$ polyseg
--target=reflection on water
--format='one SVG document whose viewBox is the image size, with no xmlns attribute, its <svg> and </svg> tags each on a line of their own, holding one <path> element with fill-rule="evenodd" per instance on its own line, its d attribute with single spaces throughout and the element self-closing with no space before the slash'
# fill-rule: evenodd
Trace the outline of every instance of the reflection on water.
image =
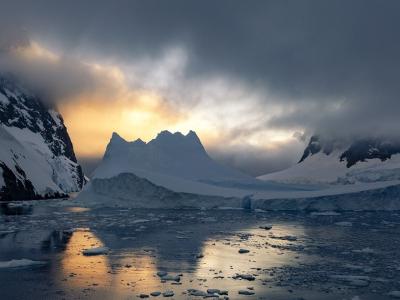
<svg viewBox="0 0 400 300">
<path fill-rule="evenodd" d="M 196 289 L 204 291 L 210 288 L 227 289 L 231 299 L 294 299 L 301 297 L 308 299 L 350 299 L 348 295 L 356 296 L 360 292 L 348 283 L 332 281 L 331 275 L 367 275 L 371 278 L 384 278 L 390 275 L 389 282 L 400 282 L 397 273 L 390 274 L 389 265 L 400 265 L 397 243 L 398 239 L 399 215 L 385 216 L 380 218 L 373 216 L 333 216 L 323 217 L 257 214 L 242 212 L 164 211 L 110 210 L 53 209 L 37 207 L 31 214 L 0 215 L 0 262 L 23 258 L 48 262 L 43 268 L 25 268 L 21 270 L 0 270 L 2 299 L 131 299 L 142 293 L 173 290 L 175 299 L 188 299 L 187 289 Z M 379 299 L 373 293 L 383 296 L 387 291 L 384 281 L 371 282 L 368 287 L 363 287 L 362 299 Z M 83 256 L 82 250 L 106 245 L 111 250 L 107 255 Z M 164 282 L 157 275 L 158 270 L 167 272 L 173 277 L 181 274 L 179 282 L 169 280 Z M 238 296 L 238 290 L 254 291 L 256 296 Z M 353 222 L 352 228 L 334 225 L 341 221 Z M 237 274 L 254 276 L 254 280 L 241 279 Z M 259 226 L 273 224 L 272 230 L 259 229 Z M 248 249 L 248 253 L 239 254 L 239 249 Z M 371 273 L 363 274 L 364 266 Z M 23 289 L 19 288 L 22 281 Z"/>
<path fill-rule="evenodd" d="M 274 229 L 274 235 L 262 229 L 254 228 L 247 230 L 234 233 L 233 238 L 222 238 L 216 241 L 212 240 L 205 243 L 202 253 L 204 256 L 200 262 L 198 272 L 199 274 L 206 269 L 211 267 L 219 269 L 226 273 L 232 273 L 231 267 L 233 261 L 235 264 L 235 272 L 244 271 L 262 266 L 263 267 L 273 267 L 289 263 L 293 263 L 293 253 L 286 253 L 284 256 L 282 251 L 277 246 L 283 246 L 292 243 L 287 240 L 282 240 L 268 239 L 269 236 L 299 236 L 303 234 L 304 230 L 300 227 L 276 226 Z M 249 254 L 243 255 L 237 254 L 240 248 L 249 249 Z"/>
<path fill-rule="evenodd" d="M 283 255 L 278 246 L 288 245 L 292 242 L 282 239 L 268 239 L 269 232 L 258 228 L 252 228 L 235 232 L 220 233 L 210 237 L 208 232 L 203 232 L 203 237 L 200 232 L 193 233 L 196 239 L 205 241 L 198 251 L 197 243 L 192 242 L 189 236 L 183 238 L 182 232 L 178 230 L 179 236 L 175 235 L 177 231 L 159 232 L 146 236 L 146 242 L 155 249 L 136 245 L 135 240 L 127 247 L 120 249 L 114 249 L 108 255 L 90 256 L 82 256 L 82 249 L 104 246 L 104 242 L 90 230 L 78 230 L 72 233 L 63 252 L 60 264 L 61 273 L 58 275 L 63 288 L 67 290 L 81 289 L 84 293 L 104 297 L 126 297 L 135 293 L 144 293 L 148 294 L 154 291 L 164 291 L 172 288 L 177 294 L 182 295 L 190 288 L 199 289 L 222 287 L 236 294 L 238 290 L 252 286 L 256 291 L 263 282 L 250 282 L 231 279 L 237 274 L 255 274 L 254 270 L 275 267 L 294 263 L 294 254 L 289 252 Z M 276 226 L 274 234 L 278 236 L 300 236 L 304 233 L 301 227 Z M 156 274 L 160 269 L 174 275 L 183 274 L 179 283 L 172 281 L 162 282 Z M 169 248 L 168 240 L 173 240 L 182 246 L 174 249 Z M 250 253 L 246 254 L 237 253 L 240 248 L 250 249 Z M 202 254 L 199 258 L 195 258 L 195 253 Z M 165 235 L 163 240 L 159 240 L 161 235 Z M 155 241 L 161 242 L 158 246 Z"/>
<path fill-rule="evenodd" d="M 155 264 L 154 257 L 145 252 L 132 249 L 119 253 L 106 255 L 88 256 L 82 255 L 82 250 L 90 248 L 106 246 L 92 231 L 80 229 L 73 232 L 67 243 L 61 259 L 60 266 L 61 273 L 56 275 L 60 278 L 63 288 L 70 289 L 82 289 L 87 295 L 98 289 L 103 297 L 126 296 L 137 290 L 150 293 L 153 288 L 157 287 L 160 283 L 156 275 L 157 271 Z"/>
<path fill-rule="evenodd" d="M 156 275 L 157 269 L 155 265 L 154 257 L 145 254 L 141 254 L 136 252 L 133 252 L 116 258 L 114 263 L 115 263 L 114 275 L 112 280 L 113 290 L 122 293 L 124 292 L 128 295 L 134 292 L 149 293 L 160 288 L 160 283 L 159 279 Z"/>
<path fill-rule="evenodd" d="M 80 229 L 74 232 L 73 232 L 66 245 L 65 250 L 62 254 L 62 258 L 60 263 L 61 277 L 69 279 L 63 282 L 69 287 L 87 287 L 91 285 L 100 285 L 104 287 L 110 285 L 110 280 L 108 272 L 110 268 L 108 258 L 106 255 L 92 256 L 84 256 L 81 250 L 90 248 L 104 246 L 102 242 L 91 232 L 87 230 Z"/>
<path fill-rule="evenodd" d="M 0 244 L 13 245 L 10 254 L 17 248 L 24 253 L 22 257 L 28 257 L 34 246 L 41 255 L 41 261 L 46 254 L 51 261 L 48 276 L 54 280 L 54 288 L 61 296 L 70 295 L 66 298 L 90 298 L 113 299 L 128 298 L 141 293 L 149 294 L 156 291 L 174 290 L 177 299 L 186 298 L 187 289 L 225 288 L 237 296 L 237 290 L 251 286 L 257 291 L 262 284 L 260 280 L 251 282 L 232 279 L 237 274 L 255 274 L 254 270 L 295 263 L 291 251 L 283 254 L 279 247 L 271 246 L 290 244 L 290 241 L 269 238 L 271 233 L 250 224 L 236 224 L 229 222 L 215 223 L 214 218 L 210 218 L 201 213 L 195 213 L 201 222 L 192 225 L 179 223 L 183 219 L 193 220 L 193 215 L 189 211 L 185 217 L 173 214 L 162 221 L 157 218 L 153 226 L 165 221 L 166 225 L 153 229 L 149 228 L 149 221 L 143 222 L 144 217 L 136 218 L 139 222 L 132 221 L 129 212 L 120 211 L 111 215 L 101 212 L 102 219 L 95 215 L 90 218 L 92 212 L 81 208 L 71 208 L 65 212 L 55 212 L 52 216 L 68 223 L 75 216 L 82 216 L 81 221 L 97 227 L 96 230 L 82 228 L 73 230 L 58 229 L 37 231 L 35 225 L 47 223 L 56 226 L 56 220 L 46 221 L 41 218 L 29 220 L 32 227 L 29 231 L 16 231 L 7 238 L 0 238 Z M 274 234 L 280 236 L 295 235 L 300 237 L 303 233 L 301 227 L 285 226 L 274 226 Z M 108 255 L 86 256 L 82 255 L 83 249 L 106 246 L 112 249 Z M 170 281 L 163 282 L 156 274 L 161 270 L 173 275 L 181 274 L 180 282 Z M 240 248 L 250 249 L 249 254 L 238 254 Z M 134 228 L 126 227 L 128 222 L 134 223 Z M 120 229 L 109 228 L 120 224 Z M 36 236 L 34 240 L 27 238 L 31 235 Z"/>
<path fill-rule="evenodd" d="M 245 229 L 226 236 L 218 236 L 214 239 L 207 240 L 204 244 L 202 251 L 202 257 L 199 261 L 195 272 L 192 277 L 204 279 L 212 284 L 206 285 L 201 282 L 195 284 L 194 288 L 204 290 L 204 286 L 214 288 L 221 288 L 228 289 L 233 295 L 237 295 L 238 290 L 253 287 L 255 291 L 262 285 L 262 281 L 257 281 L 251 282 L 244 280 L 234 280 L 231 278 L 238 274 L 246 274 L 257 275 L 256 270 L 267 269 L 292 264 L 296 264 L 295 253 L 291 252 L 284 253 L 280 250 L 280 246 L 287 246 L 292 242 L 285 240 L 275 241 L 267 237 L 272 234 L 262 229 L 256 228 Z M 304 232 L 301 227 L 276 226 L 273 231 L 280 236 L 301 236 Z M 245 249 L 250 251 L 244 255 L 239 253 L 239 249 Z"/>
<path fill-rule="evenodd" d="M 90 209 L 89 208 L 81 207 L 74 206 L 72 207 L 66 207 L 65 210 L 69 212 L 76 213 L 78 213 L 90 211 Z"/>
</svg>

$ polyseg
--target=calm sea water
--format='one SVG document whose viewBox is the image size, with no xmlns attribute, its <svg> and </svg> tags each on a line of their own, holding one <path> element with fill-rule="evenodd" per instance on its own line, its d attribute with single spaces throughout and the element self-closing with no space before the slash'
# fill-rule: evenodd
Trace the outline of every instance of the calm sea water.
<svg viewBox="0 0 400 300">
<path fill-rule="evenodd" d="M 37 202 L 33 205 L 2 205 L 0 209 L 0 262 L 24 259 L 43 262 L 43 264 L 15 268 L 7 267 L 0 268 L 0 283 L 1 299 L 137 299 L 140 294 L 148 295 L 152 292 L 172 291 L 174 295 L 169 299 L 203 299 L 190 295 L 189 288 L 205 292 L 209 289 L 227 290 L 229 299 L 390 299 L 389 293 L 400 289 L 400 215 L 396 213 L 346 213 L 324 216 L 314 214 L 258 212 L 235 210 L 216 210 L 212 211 L 182 210 L 88 209 L 80 207 L 64 207 L 55 202 Z M 82 250 L 106 245 L 109 249 L 108 255 L 84 256 Z M 156 274 L 161 271 L 167 272 L 172 279 L 178 275 L 179 280 L 165 280 Z M 255 295 L 239 295 L 240 289 Z M 271 231 L 259 227 L 266 225 L 272 225 Z M 245 280 L 239 275 L 246 275 L 255 280 Z M 239 253 L 239 249 L 246 249 L 248 253 Z"/>
</svg>

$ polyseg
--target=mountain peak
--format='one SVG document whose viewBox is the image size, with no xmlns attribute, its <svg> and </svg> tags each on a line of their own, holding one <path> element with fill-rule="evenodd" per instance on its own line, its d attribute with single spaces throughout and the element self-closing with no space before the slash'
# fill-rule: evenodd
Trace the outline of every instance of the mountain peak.
<svg viewBox="0 0 400 300">
<path fill-rule="evenodd" d="M 156 139 L 160 137 L 165 137 L 174 135 L 169 131 L 167 130 L 162 130 L 162 131 L 158 133 Z"/>
<path fill-rule="evenodd" d="M 80 190 L 85 182 L 81 166 L 77 162 L 72 143 L 60 114 L 36 93 L 28 88 L 13 74 L 0 74 L 0 142 L 1 146 L 0 161 L 0 200 L 8 200 L 31 199 L 53 197 L 59 197 L 67 193 Z"/>
<path fill-rule="evenodd" d="M 172 133 L 168 130 L 164 130 L 157 134 L 156 138 L 151 141 L 150 143 L 162 144 L 177 143 L 175 142 L 186 144 L 194 144 L 198 145 L 198 144 L 202 146 L 200 140 L 195 132 L 191 130 L 185 135 L 178 131 L 179 132 Z"/>
<path fill-rule="evenodd" d="M 112 136 L 110 142 L 113 143 L 119 142 L 117 143 L 124 142 L 125 144 L 126 140 L 121 137 L 118 133 L 114 132 L 113 131 Z"/>
<path fill-rule="evenodd" d="M 146 143 L 141 139 L 139 138 L 134 141 L 132 143 L 136 145 L 146 145 Z"/>
<path fill-rule="evenodd" d="M 191 130 L 190 130 L 186 136 L 188 138 L 194 139 L 199 141 L 199 138 L 195 131 Z"/>
<path fill-rule="evenodd" d="M 383 161 L 390 159 L 392 155 L 400 153 L 400 142 L 396 139 L 387 139 L 380 137 L 359 138 L 355 138 L 351 140 L 341 139 L 328 139 L 314 134 L 311 138 L 299 162 L 300 163 L 317 153 L 323 153 L 329 156 L 334 151 L 338 151 L 341 153 L 339 157 L 340 161 L 346 161 L 346 165 L 349 169 L 358 162 L 364 162 L 371 159 L 379 159 Z"/>
<path fill-rule="evenodd" d="M 185 135 L 180 132 L 171 133 L 170 131 L 163 130 L 153 139 L 148 144 L 139 139 L 132 142 L 128 142 L 124 140 L 116 134 L 113 134 L 112 141 L 108 144 L 102 165 L 96 170 L 95 177 L 109 176 L 118 172 L 148 172 L 152 174 L 162 174 L 165 176 L 169 176 L 190 179 L 194 179 L 197 181 L 218 179 L 219 180 L 244 178 L 249 179 L 246 175 L 218 164 L 209 157 L 195 131 L 190 131 Z"/>
</svg>

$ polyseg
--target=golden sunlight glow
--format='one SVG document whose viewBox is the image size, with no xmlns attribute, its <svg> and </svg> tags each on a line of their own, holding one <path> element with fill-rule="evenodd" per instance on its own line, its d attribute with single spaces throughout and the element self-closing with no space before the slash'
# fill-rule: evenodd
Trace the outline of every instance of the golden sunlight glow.
<svg viewBox="0 0 400 300">
<path fill-rule="evenodd" d="M 110 285 L 110 279 L 107 272 L 109 271 L 110 267 L 107 256 L 104 255 L 100 256 L 82 256 L 82 250 L 85 249 L 103 246 L 103 244 L 91 231 L 82 231 L 78 230 L 73 233 L 67 245 L 61 261 L 61 273 L 64 278 L 69 278 L 67 285 L 70 286 L 72 285 L 76 287 L 87 287 L 89 281 L 102 286 Z"/>
<path fill-rule="evenodd" d="M 208 92 L 203 95 L 204 100 L 194 106 L 181 107 L 176 103 L 166 100 L 161 93 L 150 88 L 137 88 L 128 83 L 127 75 L 118 65 L 107 65 L 94 62 L 85 62 L 78 60 L 73 60 L 80 71 L 86 70 L 85 76 L 93 77 L 88 89 L 80 91 L 72 95 L 64 96 L 68 99 L 59 99 L 59 110 L 63 117 L 74 145 L 74 149 L 79 158 L 90 157 L 99 157 L 103 154 L 113 132 L 117 132 L 127 140 L 134 140 L 138 138 L 148 141 L 155 137 L 161 130 L 180 131 L 185 134 L 190 130 L 196 131 L 204 145 L 211 148 L 218 145 L 231 146 L 249 146 L 261 148 L 267 150 L 275 149 L 292 139 L 292 131 L 262 130 L 247 130 L 244 134 L 240 134 L 243 128 L 248 128 L 248 125 L 264 117 L 261 111 L 257 112 L 247 101 L 237 101 L 243 97 L 240 93 L 236 101 L 220 101 L 212 96 L 225 97 L 226 84 L 209 82 L 210 86 L 204 89 Z M 15 49 L 16 53 L 29 61 L 45 61 L 51 64 L 69 64 L 70 60 L 63 62 L 64 58 L 54 53 L 33 40 L 29 47 Z"/>
<path fill-rule="evenodd" d="M 70 135 L 74 142 L 74 147 L 77 154 L 85 157 L 98 156 L 103 153 L 113 131 L 115 131 L 128 140 L 133 140 L 139 138 L 146 140 L 152 139 L 162 128 L 166 128 L 173 124 L 177 123 L 182 116 L 171 110 L 168 106 L 161 103 L 152 103 L 146 102 L 146 99 L 154 100 L 152 95 L 143 95 L 132 93 L 129 97 L 111 101 L 107 99 L 102 99 L 98 97 L 93 98 L 83 95 L 78 99 L 64 102 L 60 107 L 60 111 L 64 118 Z"/>
<path fill-rule="evenodd" d="M 160 279 L 156 274 L 158 270 L 156 267 L 154 258 L 147 255 L 143 255 L 134 252 L 129 254 L 129 256 L 123 257 L 118 260 L 118 264 L 123 266 L 128 265 L 132 265 L 132 268 L 124 268 L 115 273 L 112 280 L 112 285 L 115 290 L 121 291 L 121 289 L 126 288 L 128 283 L 135 291 L 140 291 L 143 293 L 149 293 L 155 290 L 159 290 L 161 288 L 160 283 Z"/>
<path fill-rule="evenodd" d="M 60 275 L 65 288 L 87 288 L 91 286 L 99 286 L 103 291 L 104 298 L 124 298 L 135 290 L 149 293 L 155 289 L 160 289 L 160 279 L 156 276 L 157 270 L 156 265 L 153 257 L 139 253 L 131 252 L 111 258 L 109 255 L 85 256 L 81 254 L 83 249 L 105 246 L 92 232 L 85 230 L 78 230 L 73 233 L 67 244 L 61 260 L 61 272 L 56 276 Z M 133 266 L 126 269 L 125 265 Z"/>
<path fill-rule="evenodd" d="M 75 152 L 81 157 L 98 157 L 103 154 L 113 132 L 117 132 L 124 138 L 130 141 L 140 138 L 145 141 L 151 140 L 162 130 L 179 131 L 186 133 L 190 130 L 195 130 L 205 146 L 220 145 L 222 140 L 227 145 L 242 145 L 246 144 L 271 150 L 276 148 L 292 139 L 292 133 L 287 131 L 260 131 L 232 141 L 224 140 L 224 130 L 220 130 L 217 124 L 194 112 L 180 112 L 161 101 L 159 97 L 152 93 L 142 92 L 130 92 L 115 100 L 105 99 L 97 95 L 81 95 L 77 100 L 61 102 L 60 111 L 63 116 L 74 145 Z"/>
</svg>

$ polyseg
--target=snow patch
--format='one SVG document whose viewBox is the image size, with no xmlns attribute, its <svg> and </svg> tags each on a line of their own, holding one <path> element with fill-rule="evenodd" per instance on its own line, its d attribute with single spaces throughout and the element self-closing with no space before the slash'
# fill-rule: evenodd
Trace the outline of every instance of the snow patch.
<svg viewBox="0 0 400 300">
<path fill-rule="evenodd" d="M 14 260 L 6 261 L 0 261 L 0 269 L 9 268 L 21 268 L 33 266 L 45 265 L 47 263 L 43 261 L 35 261 L 27 259 L 12 259 Z"/>
<path fill-rule="evenodd" d="M 4 105 L 5 106 L 9 104 L 10 102 L 6 96 L 2 94 L 0 94 L 0 104 Z"/>
</svg>

